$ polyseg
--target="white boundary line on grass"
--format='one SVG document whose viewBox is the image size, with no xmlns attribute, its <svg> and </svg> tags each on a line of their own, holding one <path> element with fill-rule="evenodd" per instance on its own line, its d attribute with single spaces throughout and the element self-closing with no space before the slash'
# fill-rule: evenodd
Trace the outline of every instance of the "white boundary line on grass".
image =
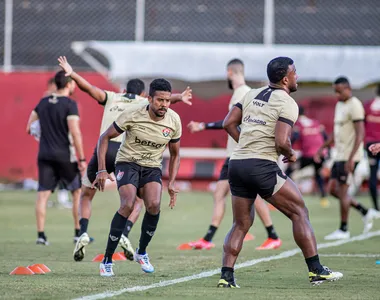
<svg viewBox="0 0 380 300">
<path fill-rule="evenodd" d="M 139 292 L 151 289 L 169 286 L 184 282 L 190 281 L 213 276 L 220 273 L 220 268 L 188 276 L 170 280 L 163 281 L 149 285 L 141 286 L 136 286 L 128 288 L 124 288 L 117 291 L 107 291 L 102 293 L 80 297 L 73 300 L 95 300 L 109 298 L 123 294 L 129 292 Z M 235 269 L 238 269 L 255 265 L 259 263 L 282 259 L 290 257 L 295 255 L 301 252 L 299 248 L 296 249 L 285 251 L 277 255 L 270 256 L 252 260 L 241 263 L 235 265 Z M 359 235 L 348 239 L 325 243 L 319 244 L 317 249 L 321 249 L 328 248 L 338 246 L 349 243 L 359 241 L 366 240 L 376 236 L 380 236 L 380 231 L 376 231 L 368 233 Z"/>
<path fill-rule="evenodd" d="M 320 257 L 344 257 L 361 258 L 379 258 L 380 256 L 380 254 L 352 254 L 342 253 L 339 253 L 335 254 L 319 254 Z"/>
</svg>

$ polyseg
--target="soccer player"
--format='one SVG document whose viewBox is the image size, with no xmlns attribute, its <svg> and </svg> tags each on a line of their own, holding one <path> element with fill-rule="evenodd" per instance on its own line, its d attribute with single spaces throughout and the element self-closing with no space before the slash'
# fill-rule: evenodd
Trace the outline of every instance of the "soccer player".
<svg viewBox="0 0 380 300">
<path fill-rule="evenodd" d="M 220 175 L 213 193 L 214 207 L 211 223 L 205 236 L 197 241 L 181 245 L 178 249 L 210 249 L 215 246 L 211 241 L 224 216 L 226 198 L 230 193 L 230 187 L 228 181 L 228 167 L 230 156 L 237 144 L 230 136 L 228 136 L 227 145 L 227 157 L 221 170 Z M 244 74 L 244 63 L 238 59 L 233 59 L 227 63 L 227 75 L 228 85 L 234 92 L 229 104 L 229 110 L 237 103 L 243 99 L 247 92 L 252 89 L 246 85 Z M 255 208 L 263 223 L 268 233 L 268 239 L 261 245 L 255 249 L 262 250 L 275 249 L 280 247 L 282 243 L 277 234 L 273 226 L 268 206 L 262 199 L 258 197 L 255 202 Z M 190 121 L 188 127 L 192 133 L 199 132 L 204 130 L 223 129 L 222 125 L 223 120 L 215 122 L 207 123 Z M 248 232 L 246 239 L 254 238 Z"/>
<path fill-rule="evenodd" d="M 139 79 L 133 79 L 128 82 L 126 88 L 126 93 L 117 93 L 102 90 L 92 85 L 75 72 L 64 56 L 58 59 L 60 66 L 77 84 L 80 89 L 88 94 L 101 105 L 104 106 L 104 110 L 100 133 L 101 135 L 122 113 L 148 103 L 145 92 L 145 84 Z M 81 216 L 80 223 L 81 228 L 79 233 L 80 237 L 77 241 L 73 254 L 74 260 L 79 261 L 83 260 L 85 253 L 85 248 L 91 240 L 87 233 L 88 225 L 91 214 L 91 203 L 96 193 L 96 189 L 92 188 L 92 184 L 96 177 L 96 173 L 98 169 L 97 152 L 96 147 L 94 153 L 89 163 L 87 170 L 82 179 L 82 191 L 80 203 Z M 133 225 L 138 219 L 142 206 L 142 200 L 137 198 L 133 211 L 129 217 L 123 234 L 120 239 L 120 243 L 125 255 L 129 260 L 133 260 L 134 250 L 128 238 L 129 233 Z M 121 135 L 110 140 L 106 158 L 106 164 L 108 173 L 114 173 L 115 169 L 115 162 L 117 151 L 120 147 L 123 136 Z M 181 101 L 191 106 L 192 91 L 189 87 L 181 94 L 175 94 L 171 95 L 171 102 L 174 103 Z"/>
<path fill-rule="evenodd" d="M 56 93 L 42 99 L 36 107 L 31 113 L 27 126 L 27 131 L 29 134 L 31 125 L 34 121 L 39 120 L 41 129 L 41 135 L 39 144 L 38 163 L 39 182 L 38 193 L 38 198 L 36 204 L 36 211 L 38 238 L 36 244 L 49 245 L 44 231 L 47 201 L 52 192 L 57 186 L 60 180 L 66 188 L 72 192 L 73 204 L 72 210 L 73 214 L 75 232 L 79 231 L 79 202 L 81 181 L 80 178 L 80 171 L 84 171 L 86 167 L 86 161 L 84 155 L 81 131 L 79 124 L 79 117 L 77 103 L 69 98 L 75 88 L 75 83 L 69 77 L 65 77 L 65 71 L 61 71 L 55 74 L 55 83 L 57 87 Z"/>
<path fill-rule="evenodd" d="M 352 175 L 358 163 L 363 157 L 364 119 L 364 111 L 363 106 L 359 99 L 353 96 L 350 84 L 346 77 L 340 77 L 335 80 L 333 87 L 339 100 L 335 107 L 334 126 L 334 133 L 320 148 L 317 155 L 320 156 L 325 148 L 330 147 L 334 142 L 337 152 L 337 157 L 336 157 L 331 171 L 330 186 L 330 194 L 340 200 L 340 213 L 341 219 L 340 228 L 325 237 L 326 240 L 345 239 L 351 237 L 348 228 L 348 218 L 350 206 L 356 208 L 362 215 L 362 219 L 364 223 L 364 232 L 368 232 L 373 227 L 373 218 L 380 218 L 380 213 L 373 209 L 367 209 L 348 195 L 348 189 L 351 182 Z"/>
<path fill-rule="evenodd" d="M 238 144 L 231 156 L 229 164 L 229 179 L 232 196 L 233 215 L 234 219 L 232 227 L 225 239 L 223 253 L 223 266 L 221 270 L 221 278 L 217 287 L 235 288 L 240 287 L 235 283 L 234 274 L 234 265 L 242 247 L 244 237 L 253 223 L 254 217 L 253 204 L 258 194 L 282 212 L 292 221 L 294 239 L 303 252 L 309 271 L 309 279 L 312 284 L 318 284 L 325 281 L 332 281 L 341 278 L 343 274 L 331 271 L 326 267 L 322 266 L 319 260 L 314 232 L 309 220 L 308 212 L 301 194 L 293 181 L 284 174 L 276 163 L 280 154 L 284 156 L 283 162 L 293 162 L 297 159 L 295 152 L 292 148 L 290 138 L 292 128 L 298 117 L 298 105 L 289 94 L 297 90 L 297 77 L 295 65 L 292 59 L 285 57 L 277 57 L 269 62 L 267 66 L 267 74 L 270 82 L 269 86 L 252 90 L 238 103 L 230 111 L 224 121 L 223 126 Z"/>
<path fill-rule="evenodd" d="M 295 163 L 290 163 L 285 173 L 289 178 L 298 165 L 300 170 L 310 165 L 313 165 L 315 173 L 315 180 L 318 185 L 320 191 L 321 197 L 320 203 L 322 207 L 329 207 L 329 202 L 326 195 L 323 178 L 321 177 L 320 172 L 325 158 L 315 157 L 319 149 L 327 139 L 327 135 L 323 127 L 318 120 L 312 119 L 306 116 L 304 112 L 304 108 L 300 105 L 299 110 L 299 117 L 294 126 L 291 141 L 293 143 L 299 140 L 302 154 L 299 160 L 299 164 Z M 328 153 L 324 153 L 325 156 Z"/>
<path fill-rule="evenodd" d="M 168 189 L 170 197 L 170 207 L 174 208 L 176 201 L 176 195 L 178 191 L 175 187 L 175 179 L 179 168 L 180 158 L 179 154 L 181 131 L 181 120 L 177 113 L 170 109 L 171 86 L 169 82 L 164 79 L 154 79 L 150 85 L 149 96 L 149 104 L 141 107 L 132 112 L 124 112 L 117 119 L 100 137 L 98 143 L 98 172 L 93 185 L 97 184 L 99 189 L 103 192 L 106 179 L 110 178 L 106 166 L 106 155 L 109 141 L 125 132 L 125 137 L 117 153 L 116 162 L 116 177 L 120 199 L 120 207 L 112 221 L 106 249 L 104 259 L 100 265 L 100 275 L 108 277 L 114 275 L 112 268 L 112 257 L 126 224 L 127 220 L 133 209 L 137 193 L 144 199 L 146 210 L 142 224 L 139 245 L 134 258 L 140 264 L 143 271 L 147 273 L 154 273 L 154 268 L 150 262 L 146 249 L 154 234 L 159 220 L 162 189 L 162 161 L 163 153 L 167 144 L 170 152 L 169 167 L 169 176 Z"/>
<path fill-rule="evenodd" d="M 380 83 L 377 87 L 376 96 L 373 100 L 368 102 L 364 104 L 365 112 L 365 140 L 370 170 L 369 188 L 374 208 L 377 210 L 379 210 L 377 190 L 377 185 L 378 181 L 377 176 L 380 158 L 380 155 L 373 155 L 369 149 L 373 144 L 380 143 Z"/>
</svg>

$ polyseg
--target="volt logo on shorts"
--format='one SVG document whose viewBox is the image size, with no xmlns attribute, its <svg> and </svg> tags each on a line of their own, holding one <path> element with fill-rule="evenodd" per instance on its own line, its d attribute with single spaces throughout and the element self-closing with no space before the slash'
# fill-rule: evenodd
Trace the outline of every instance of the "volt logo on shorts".
<svg viewBox="0 0 380 300">
<path fill-rule="evenodd" d="M 118 181 L 119 181 L 123 178 L 124 174 L 124 172 L 123 171 L 119 171 L 116 178 L 117 180 Z"/>
<path fill-rule="evenodd" d="M 136 135 L 135 139 L 135 143 L 140 144 L 144 146 L 149 146 L 157 149 L 162 147 L 166 145 L 164 144 L 160 144 L 150 141 L 139 139 Z"/>
<path fill-rule="evenodd" d="M 163 129 L 162 132 L 164 137 L 168 137 L 171 132 L 171 129 L 167 128 Z"/>
</svg>

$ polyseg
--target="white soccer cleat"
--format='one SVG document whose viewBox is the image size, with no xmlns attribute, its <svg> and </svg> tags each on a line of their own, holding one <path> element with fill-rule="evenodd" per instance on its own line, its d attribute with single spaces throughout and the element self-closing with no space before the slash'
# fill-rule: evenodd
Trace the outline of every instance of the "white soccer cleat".
<svg viewBox="0 0 380 300">
<path fill-rule="evenodd" d="M 325 240 L 339 240 L 346 239 L 350 238 L 350 232 L 346 232 L 339 229 L 324 237 Z"/>
<path fill-rule="evenodd" d="M 100 276 L 105 277 L 111 277 L 115 275 L 113 271 L 113 263 L 105 263 L 107 264 L 101 263 L 100 266 Z"/>
<path fill-rule="evenodd" d="M 373 225 L 373 220 L 376 219 L 380 219 L 380 212 L 372 208 L 369 208 L 366 215 L 362 218 L 364 224 L 364 228 L 363 233 L 367 233 L 368 232 L 372 229 Z"/>
<path fill-rule="evenodd" d="M 134 259 L 134 255 L 135 253 L 131 244 L 130 240 L 123 234 L 122 235 L 120 239 L 119 244 L 124 251 L 124 254 L 127 259 L 131 261 L 135 260 Z"/>
<path fill-rule="evenodd" d="M 90 240 L 90 238 L 87 233 L 83 233 L 77 240 L 74 250 L 73 255 L 75 261 L 82 261 L 84 257 L 85 253 L 85 246 L 87 246 L 89 244 Z"/>
<path fill-rule="evenodd" d="M 49 242 L 44 238 L 39 238 L 36 240 L 36 244 L 48 246 L 49 244 Z"/>
<path fill-rule="evenodd" d="M 152 273 L 154 272 L 154 268 L 151 264 L 149 259 L 148 254 L 143 254 L 145 255 L 138 254 L 138 250 L 137 248 L 134 256 L 134 260 L 139 263 L 142 269 L 145 273 Z"/>
</svg>

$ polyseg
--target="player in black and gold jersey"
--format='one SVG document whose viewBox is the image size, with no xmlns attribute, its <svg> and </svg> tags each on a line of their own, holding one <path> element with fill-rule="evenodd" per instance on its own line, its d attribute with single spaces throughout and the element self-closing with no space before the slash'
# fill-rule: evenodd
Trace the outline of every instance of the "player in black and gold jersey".
<svg viewBox="0 0 380 300">
<path fill-rule="evenodd" d="M 324 281 L 332 281 L 341 278 L 342 274 L 338 272 L 333 272 L 320 264 L 315 237 L 309 219 L 308 212 L 301 194 L 293 181 L 284 174 L 277 165 L 279 154 L 284 156 L 283 162 L 295 162 L 296 156 L 290 141 L 290 137 L 293 126 L 298 117 L 298 105 L 289 94 L 297 90 L 297 77 L 295 65 L 292 59 L 285 57 L 278 57 L 268 63 L 267 72 L 270 83 L 268 86 L 248 92 L 241 102 L 237 103 L 224 120 L 223 126 L 226 130 L 238 144 L 231 156 L 229 167 L 229 179 L 232 196 L 233 214 L 234 224 L 225 239 L 221 277 L 217 287 L 237 287 L 234 277 L 234 265 L 241 250 L 244 237 L 253 223 L 254 217 L 253 203 L 258 194 L 285 214 L 293 222 L 293 233 L 295 241 L 302 251 L 309 269 L 309 280 L 314 284 L 318 284 Z"/>
<path fill-rule="evenodd" d="M 98 173 L 93 185 L 97 184 L 99 189 L 103 190 L 106 179 L 110 177 L 106 168 L 106 155 L 109 141 L 125 132 L 123 141 L 118 151 L 116 159 L 116 177 L 120 199 L 120 207 L 112 221 L 106 250 L 103 262 L 100 265 L 100 276 L 113 276 L 112 263 L 112 257 L 126 224 L 128 218 L 132 211 L 137 194 L 141 195 L 145 204 L 146 212 L 143 220 L 139 246 L 135 254 L 135 260 L 140 264 L 143 271 L 147 273 L 152 273 L 154 269 L 150 262 L 146 249 L 155 232 L 159 220 L 162 185 L 162 161 L 163 153 L 167 145 L 170 153 L 169 166 L 169 178 L 168 189 L 170 196 L 170 207 L 174 208 L 176 201 L 175 179 L 179 168 L 179 153 L 180 139 L 182 131 L 180 118 L 177 113 L 170 109 L 171 86 L 169 82 L 164 79 L 156 79 L 150 84 L 149 99 L 149 104 L 130 112 L 122 113 L 117 119 L 100 137 L 98 143 Z"/>
<path fill-rule="evenodd" d="M 60 67 L 66 72 L 66 76 L 70 76 L 77 84 L 80 89 L 88 94 L 101 105 L 104 106 L 104 111 L 101 125 L 100 134 L 104 133 L 108 128 L 121 114 L 141 106 L 149 103 L 146 97 L 144 82 L 139 79 L 133 79 L 129 80 L 126 86 L 126 92 L 121 93 L 117 93 L 110 91 L 105 91 L 91 84 L 85 79 L 75 72 L 64 56 L 60 56 L 58 60 Z M 80 209 L 81 213 L 79 238 L 76 243 L 73 253 L 74 260 L 79 261 L 83 260 L 85 253 L 85 248 L 91 240 L 87 233 L 88 226 L 92 208 L 91 203 L 96 193 L 96 189 L 90 188 L 96 177 L 96 173 L 98 169 L 97 153 L 96 148 L 87 169 L 82 179 L 82 191 L 80 201 Z M 142 200 L 138 198 L 135 204 L 133 212 L 129 217 L 123 234 L 120 239 L 120 245 L 124 251 L 125 256 L 130 260 L 133 260 L 134 250 L 128 238 L 129 232 L 139 216 L 142 206 Z M 111 140 L 110 140 L 106 158 L 106 166 L 108 173 L 115 173 L 115 165 L 116 155 L 122 141 L 123 135 L 121 135 Z M 172 104 L 181 101 L 191 106 L 192 91 L 189 87 L 181 94 L 172 94 L 170 99 Z"/>
</svg>

